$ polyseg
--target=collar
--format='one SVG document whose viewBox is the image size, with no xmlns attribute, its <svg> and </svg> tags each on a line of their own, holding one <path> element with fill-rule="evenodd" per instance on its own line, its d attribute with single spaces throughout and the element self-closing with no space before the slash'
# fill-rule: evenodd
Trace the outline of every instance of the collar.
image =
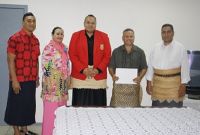
<svg viewBox="0 0 200 135">
<path fill-rule="evenodd" d="M 161 44 L 162 48 L 166 48 L 173 47 L 174 41 L 173 39 L 172 42 L 167 45 L 164 45 L 164 42 L 162 40 L 162 46 Z"/>
<path fill-rule="evenodd" d="M 85 29 L 85 33 L 86 37 L 90 39 L 91 38 L 94 38 L 95 31 L 94 31 L 92 36 L 90 37 L 88 35 Z"/>
<path fill-rule="evenodd" d="M 34 36 L 32 32 L 31 35 L 27 35 L 29 34 L 23 29 L 25 28 L 21 28 L 20 33 L 21 34 L 24 36 L 29 36 L 30 37 Z"/>
<path fill-rule="evenodd" d="M 133 44 L 131 49 L 131 53 L 135 51 L 137 51 L 137 47 Z M 127 52 L 124 44 L 122 46 L 122 50 L 126 52 Z"/>
</svg>

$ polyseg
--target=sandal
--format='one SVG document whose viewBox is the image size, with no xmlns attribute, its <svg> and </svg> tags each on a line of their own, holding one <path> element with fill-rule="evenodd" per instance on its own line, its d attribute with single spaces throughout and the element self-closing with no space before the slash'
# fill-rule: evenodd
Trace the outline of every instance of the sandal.
<svg viewBox="0 0 200 135">
<path fill-rule="evenodd" d="M 38 134 L 28 130 L 29 131 L 25 132 L 21 129 L 20 131 L 21 133 L 25 133 L 25 135 L 38 135 Z"/>
</svg>

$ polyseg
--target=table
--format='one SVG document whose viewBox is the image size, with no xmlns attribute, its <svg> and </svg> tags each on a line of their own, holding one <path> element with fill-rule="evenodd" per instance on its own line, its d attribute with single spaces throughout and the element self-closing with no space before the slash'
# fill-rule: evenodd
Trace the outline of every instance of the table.
<svg viewBox="0 0 200 135">
<path fill-rule="evenodd" d="M 66 107 L 64 106 L 57 109 L 55 113 L 56 117 L 55 122 L 54 135 L 200 135 L 200 112 L 196 111 L 191 108 L 100 108 Z"/>
</svg>

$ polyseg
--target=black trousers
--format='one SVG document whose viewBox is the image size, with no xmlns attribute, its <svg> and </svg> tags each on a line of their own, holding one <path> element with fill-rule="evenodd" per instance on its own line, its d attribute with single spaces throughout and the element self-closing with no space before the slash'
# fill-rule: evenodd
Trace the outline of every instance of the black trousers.
<svg viewBox="0 0 200 135">
<path fill-rule="evenodd" d="M 72 98 L 72 106 L 106 106 L 107 104 L 106 89 L 79 89 L 75 88 L 73 89 Z"/>
</svg>

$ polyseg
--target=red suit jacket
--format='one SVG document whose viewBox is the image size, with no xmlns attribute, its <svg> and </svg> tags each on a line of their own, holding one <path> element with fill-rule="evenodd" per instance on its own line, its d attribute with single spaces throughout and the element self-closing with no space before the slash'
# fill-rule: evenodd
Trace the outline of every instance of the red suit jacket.
<svg viewBox="0 0 200 135">
<path fill-rule="evenodd" d="M 77 79 L 85 80 L 86 78 L 86 76 L 84 74 L 80 73 L 80 71 L 88 67 L 88 49 L 87 38 L 85 34 L 85 30 L 81 30 L 81 31 L 76 32 L 72 35 L 69 47 L 69 53 L 70 59 L 72 63 L 72 71 L 71 76 Z M 109 39 L 107 34 L 97 30 L 95 30 L 94 37 L 93 59 L 93 64 L 94 68 L 99 68 L 102 72 L 94 77 L 96 79 L 94 80 L 99 80 L 106 79 L 107 77 L 107 68 L 110 60 L 111 54 L 111 49 Z"/>
</svg>

